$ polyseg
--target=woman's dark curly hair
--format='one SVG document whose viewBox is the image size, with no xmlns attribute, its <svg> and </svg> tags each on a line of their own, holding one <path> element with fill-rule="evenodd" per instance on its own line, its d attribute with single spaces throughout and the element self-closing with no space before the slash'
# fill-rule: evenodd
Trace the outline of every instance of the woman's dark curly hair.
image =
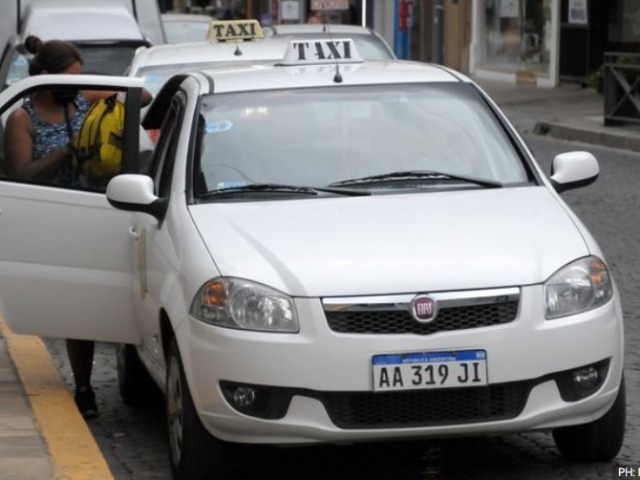
<svg viewBox="0 0 640 480">
<path fill-rule="evenodd" d="M 25 40 L 25 49 L 34 55 L 29 64 L 29 75 L 38 75 L 44 72 L 54 74 L 62 72 L 76 62 L 84 63 L 79 50 L 71 43 L 67 41 L 57 40 L 51 40 L 44 42 L 36 36 L 30 35 Z"/>
</svg>

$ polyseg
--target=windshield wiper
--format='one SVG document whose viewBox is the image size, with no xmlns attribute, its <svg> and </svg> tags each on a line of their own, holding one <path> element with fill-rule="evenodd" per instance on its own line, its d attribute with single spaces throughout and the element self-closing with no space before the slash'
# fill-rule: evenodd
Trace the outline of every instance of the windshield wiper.
<svg viewBox="0 0 640 480">
<path fill-rule="evenodd" d="M 341 186 L 382 183 L 390 181 L 404 181 L 420 179 L 447 180 L 469 183 L 488 188 L 500 188 L 504 185 L 495 181 L 451 174 L 435 171 L 428 171 L 417 170 L 413 171 L 401 171 L 358 178 L 331 183 L 330 186 Z"/>
<path fill-rule="evenodd" d="M 212 191 L 199 196 L 201 198 L 209 198 L 219 196 L 231 195 L 255 192 L 269 192 L 289 194 L 306 195 L 316 196 L 320 192 L 333 193 L 341 195 L 354 196 L 371 195 L 370 191 L 362 190 L 357 190 L 337 188 L 299 186 L 280 184 L 265 183 L 267 184 L 252 184 L 223 188 Z"/>
</svg>

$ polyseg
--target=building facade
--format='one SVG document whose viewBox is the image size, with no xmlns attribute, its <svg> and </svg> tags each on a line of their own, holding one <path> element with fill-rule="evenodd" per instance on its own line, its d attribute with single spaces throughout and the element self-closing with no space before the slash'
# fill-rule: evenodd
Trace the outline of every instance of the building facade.
<svg viewBox="0 0 640 480">
<path fill-rule="evenodd" d="M 472 38 L 470 48 L 470 72 L 478 77 L 493 78 L 513 82 L 526 82 L 548 87 L 555 86 L 558 82 L 558 70 L 560 7 L 560 0 L 472 0 Z"/>
<path fill-rule="evenodd" d="M 172 0 L 174 9 L 183 10 L 193 9 L 219 11 L 231 8 L 240 15 L 259 19 L 264 23 L 304 22 L 311 10 L 319 5 L 339 5 L 341 8 L 327 10 L 329 22 L 366 24 L 380 33 L 393 48 L 398 57 L 422 61 L 440 59 L 445 65 L 471 75 L 514 83 L 527 83 L 542 87 L 553 87 L 564 81 L 587 83 L 589 78 L 601 68 L 605 51 L 640 53 L 640 0 Z M 442 7 L 443 15 L 439 16 L 436 9 Z"/>
</svg>

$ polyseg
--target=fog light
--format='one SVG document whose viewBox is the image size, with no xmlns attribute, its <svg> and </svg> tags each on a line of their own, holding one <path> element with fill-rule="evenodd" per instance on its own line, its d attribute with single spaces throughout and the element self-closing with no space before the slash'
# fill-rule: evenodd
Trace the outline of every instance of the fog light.
<svg viewBox="0 0 640 480">
<path fill-rule="evenodd" d="M 250 387 L 241 386 L 235 389 L 233 393 L 233 401 L 236 408 L 240 409 L 244 409 L 250 407 L 255 402 L 256 393 L 254 389 Z"/>
<path fill-rule="evenodd" d="M 584 365 L 575 369 L 563 371 L 554 375 L 562 400 L 570 402 L 577 401 L 587 397 L 595 393 L 603 384 L 607 376 L 609 364 L 609 359 L 607 359 L 588 365 Z"/>
<path fill-rule="evenodd" d="M 284 417 L 288 409 L 293 393 L 292 389 L 287 389 L 262 385 L 243 384 L 226 381 L 220 381 L 220 387 L 225 399 L 228 403 L 230 407 L 243 414 L 266 419 L 278 419 Z"/>
<path fill-rule="evenodd" d="M 589 390 L 598 385 L 599 381 L 599 375 L 597 370 L 593 367 L 590 367 L 573 372 L 573 382 L 580 388 Z"/>
</svg>

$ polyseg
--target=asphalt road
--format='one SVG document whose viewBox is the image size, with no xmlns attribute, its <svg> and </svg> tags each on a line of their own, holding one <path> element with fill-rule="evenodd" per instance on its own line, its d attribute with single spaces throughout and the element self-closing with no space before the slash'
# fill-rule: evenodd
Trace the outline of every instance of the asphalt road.
<svg viewBox="0 0 640 480">
<path fill-rule="evenodd" d="M 520 480 L 613 479 L 613 465 L 608 463 L 586 464 L 569 464 L 559 456 L 549 434 L 531 434 L 415 442 L 405 442 L 289 449 L 251 448 L 246 451 L 247 462 L 234 478 L 329 480 L 418 480 L 497 479 Z M 626 325 L 626 374 L 628 408 L 626 441 L 615 464 L 640 465 L 640 359 L 636 346 L 640 344 L 640 259 L 637 254 L 640 235 L 640 155 L 626 151 L 599 148 L 527 135 L 526 139 L 547 173 L 553 156 L 564 151 L 588 149 L 600 159 L 601 175 L 596 183 L 583 189 L 567 192 L 563 196 L 595 236 L 603 250 L 621 292 Z M 101 416 L 89 423 L 116 480 L 146 479 L 169 480 L 170 476 L 161 397 L 146 409 L 133 409 L 123 404 L 119 397 L 113 344 L 98 344 L 94 374 L 94 379 Z M 46 341 L 66 383 L 71 387 L 72 381 L 62 342 L 57 340 Z"/>
</svg>

